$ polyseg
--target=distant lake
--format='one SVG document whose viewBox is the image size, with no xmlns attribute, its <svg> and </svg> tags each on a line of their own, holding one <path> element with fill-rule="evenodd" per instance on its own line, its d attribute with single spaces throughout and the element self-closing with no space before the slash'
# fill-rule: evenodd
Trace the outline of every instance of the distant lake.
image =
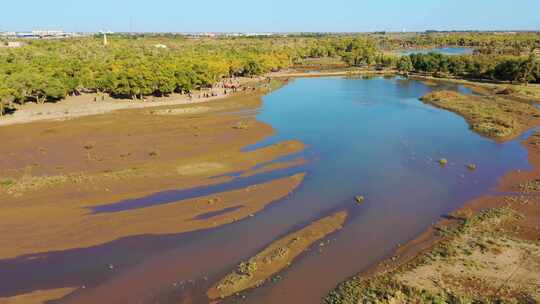
<svg viewBox="0 0 540 304">
<path fill-rule="evenodd" d="M 408 55 L 418 53 L 422 54 L 433 53 L 431 52 L 447 55 L 463 55 L 472 54 L 474 50 L 471 48 L 445 47 L 447 48 L 441 48 L 419 49 L 414 49 L 398 51 L 397 53 L 401 55 Z"/>
</svg>

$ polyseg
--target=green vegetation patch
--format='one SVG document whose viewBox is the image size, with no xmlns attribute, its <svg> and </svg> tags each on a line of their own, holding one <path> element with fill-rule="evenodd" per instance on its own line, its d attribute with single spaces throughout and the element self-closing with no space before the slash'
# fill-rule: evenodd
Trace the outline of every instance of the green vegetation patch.
<svg viewBox="0 0 540 304">
<path fill-rule="evenodd" d="M 118 34 L 109 36 L 108 45 L 104 47 L 101 35 L 78 39 L 28 41 L 26 46 L 19 48 L 0 48 L 0 115 L 11 113 L 26 102 L 56 102 L 70 95 L 78 95 L 82 93 L 96 93 L 95 100 L 104 100 L 105 95 L 145 100 L 146 96 L 166 96 L 173 93 L 187 93 L 224 84 L 223 80 L 238 77 L 251 77 L 290 68 L 325 70 L 352 68 L 365 68 L 369 70 L 397 70 L 404 74 L 412 72 L 443 77 L 449 76 L 520 83 L 540 83 L 540 62 L 534 52 L 538 45 L 537 33 L 499 34 L 456 33 L 441 35 L 398 35 L 391 39 L 385 35 L 357 34 L 352 35 L 318 34 L 313 36 L 303 34 L 292 37 L 280 37 L 274 36 L 262 39 L 243 38 L 193 39 L 164 35 L 142 35 L 136 39 Z M 392 50 L 407 48 L 427 48 L 437 46 L 458 46 L 475 48 L 475 55 L 449 56 L 435 53 L 404 56 L 393 54 Z M 519 93 L 528 96 L 540 96 L 538 87 L 516 88 Z"/>
<path fill-rule="evenodd" d="M 11 179 L 2 179 L 0 182 L 0 186 L 6 188 L 10 187 L 11 186 L 15 183 L 15 181 Z"/>
<path fill-rule="evenodd" d="M 242 121 L 235 123 L 232 127 L 233 129 L 242 130 L 248 129 L 249 127 L 248 123 L 243 121 Z"/>
<path fill-rule="evenodd" d="M 540 179 L 536 179 L 528 181 L 527 181 L 519 185 L 521 191 L 527 193 L 540 192 Z"/>
<path fill-rule="evenodd" d="M 540 110 L 530 104 L 497 97 L 483 97 L 466 95 L 451 91 L 436 91 L 426 95 L 421 98 L 423 102 L 454 112 L 461 115 L 466 118 L 473 130 L 483 135 L 494 138 L 508 138 L 517 135 L 526 130 L 531 123 L 531 120 L 537 120 L 540 116 Z"/>
</svg>

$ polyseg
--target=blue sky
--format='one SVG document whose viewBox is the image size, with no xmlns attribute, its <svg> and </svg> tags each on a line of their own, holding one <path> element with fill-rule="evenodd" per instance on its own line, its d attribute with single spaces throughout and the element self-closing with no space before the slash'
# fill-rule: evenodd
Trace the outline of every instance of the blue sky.
<svg viewBox="0 0 540 304">
<path fill-rule="evenodd" d="M 55 28 L 71 31 L 97 31 L 105 28 L 114 31 L 173 31 L 177 32 L 210 31 L 274 32 L 323 31 L 374 31 L 378 30 L 399 31 L 403 29 L 410 31 L 431 29 L 448 30 L 540 30 L 540 0 L 341 0 L 268 0 L 264 1 L 248 0 L 86 0 L 3 0 L 1 5 L 0 30 L 25 30 Z"/>
</svg>

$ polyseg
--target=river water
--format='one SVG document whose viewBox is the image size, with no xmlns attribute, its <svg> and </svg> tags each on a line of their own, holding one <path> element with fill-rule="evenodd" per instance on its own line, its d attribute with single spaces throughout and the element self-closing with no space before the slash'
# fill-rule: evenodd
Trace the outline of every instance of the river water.
<svg viewBox="0 0 540 304">
<path fill-rule="evenodd" d="M 429 53 L 439 53 L 445 55 L 465 55 L 472 54 L 474 50 L 472 48 L 452 47 L 446 47 L 442 48 L 438 48 L 418 49 L 414 49 L 397 52 L 402 55 L 408 55 L 416 53 L 426 54 Z"/>
<path fill-rule="evenodd" d="M 321 298 L 338 283 L 390 255 L 397 247 L 418 235 L 431 224 L 469 200 L 493 190 L 499 178 L 511 169 L 529 169 L 526 150 L 516 141 L 497 143 L 472 132 L 461 116 L 422 103 L 418 98 L 434 89 L 447 89 L 470 93 L 466 88 L 451 84 L 429 86 L 418 81 L 399 78 L 350 79 L 338 77 L 322 78 L 299 78 L 267 96 L 256 118 L 273 126 L 277 134 L 245 150 L 255 149 L 284 140 L 299 140 L 306 144 L 306 150 L 295 157 L 305 157 L 309 162 L 305 165 L 255 176 L 219 186 L 157 194 L 141 199 L 115 203 L 94 212 L 117 212 L 235 188 L 303 172 L 308 173 L 302 185 L 291 195 L 251 218 L 219 228 L 179 235 L 131 237 L 96 247 L 44 254 L 38 258 L 28 259 L 22 258 L 0 261 L 0 276 L 11 278 L 0 287 L 0 296 L 40 289 L 79 286 L 86 286 L 59 303 L 208 303 L 204 291 L 238 263 L 252 256 L 274 240 L 314 220 L 337 210 L 347 210 L 350 216 L 344 228 L 328 238 L 330 245 L 320 252 L 317 245 L 298 259 L 291 267 L 280 274 L 281 278 L 242 295 L 242 303 L 319 303 Z M 357 205 L 353 200 L 357 194 L 366 197 L 365 204 Z M 477 171 L 470 171 L 465 167 L 470 163 L 477 164 Z M 438 164 L 440 158 L 448 159 L 448 165 L 443 167 Z M 104 266 L 115 265 L 114 271 Z M 236 302 L 239 297 L 227 301 Z"/>
</svg>

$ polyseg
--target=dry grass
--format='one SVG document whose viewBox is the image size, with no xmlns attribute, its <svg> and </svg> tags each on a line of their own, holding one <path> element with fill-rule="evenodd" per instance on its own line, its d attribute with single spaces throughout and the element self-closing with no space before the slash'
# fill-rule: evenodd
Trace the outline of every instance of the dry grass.
<svg viewBox="0 0 540 304">
<path fill-rule="evenodd" d="M 540 191 L 540 180 L 538 179 L 533 179 L 535 180 L 530 180 L 523 183 L 519 185 L 520 190 L 525 193 L 535 193 Z"/>
<path fill-rule="evenodd" d="M 354 278 L 341 284 L 325 298 L 324 302 L 328 304 L 387 303 L 536 303 L 540 298 L 540 242 L 527 240 L 517 237 L 512 228 L 524 218 L 511 209 L 504 207 L 485 211 L 476 216 L 456 215 L 462 222 L 453 228 L 441 228 L 440 233 L 444 238 L 431 249 L 393 271 L 366 278 Z"/>
<path fill-rule="evenodd" d="M 463 116 L 469 123 L 473 130 L 485 136 L 502 139 L 506 139 L 514 137 L 540 122 L 540 110 L 531 104 L 527 103 L 510 100 L 506 98 L 492 96 L 490 97 L 485 97 L 466 95 L 451 91 L 437 91 L 428 94 L 421 98 L 423 102 L 454 112 Z"/>
<path fill-rule="evenodd" d="M 8 194 L 16 196 L 20 196 L 27 192 L 35 191 L 68 183 L 73 184 L 77 184 L 90 183 L 96 180 L 110 180 L 125 179 L 139 175 L 140 171 L 135 168 L 106 172 L 95 174 L 88 174 L 83 172 L 66 174 L 52 175 L 35 176 L 26 173 L 18 178 L 4 178 L 0 184 L 0 193 L 3 191 Z"/>
<path fill-rule="evenodd" d="M 436 251 L 426 255 L 422 264 L 397 275 L 396 279 L 402 284 L 421 290 L 426 290 L 433 294 L 442 294 L 448 290 L 456 297 L 480 300 L 484 299 L 499 300 L 507 300 L 525 297 L 539 299 L 540 293 L 538 289 L 540 281 L 540 244 L 528 242 L 514 237 L 504 231 L 503 226 L 519 220 L 518 216 L 509 209 L 503 208 L 481 218 L 476 218 L 470 227 L 466 227 Z"/>
<path fill-rule="evenodd" d="M 512 85 L 511 88 L 520 94 L 526 96 L 532 97 L 538 99 L 540 99 L 540 85 L 536 84 L 531 84 L 533 85 L 522 86 L 524 85 Z"/>
</svg>

